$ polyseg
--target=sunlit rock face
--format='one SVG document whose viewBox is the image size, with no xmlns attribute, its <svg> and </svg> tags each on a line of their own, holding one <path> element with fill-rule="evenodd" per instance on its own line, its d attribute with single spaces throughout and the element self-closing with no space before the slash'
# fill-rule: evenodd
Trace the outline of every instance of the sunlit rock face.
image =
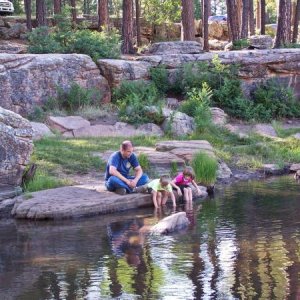
<svg viewBox="0 0 300 300">
<path fill-rule="evenodd" d="M 106 79 L 100 75 L 100 71 L 96 65 L 89 56 L 78 54 L 2 54 L 0 56 L 0 80 L 1 92 L 0 105 L 5 108 L 25 116 L 33 110 L 34 106 L 38 106 L 43 104 L 51 97 L 56 97 L 58 87 L 67 91 L 74 82 L 84 88 L 92 88 L 99 91 L 99 98 L 97 101 L 110 102 L 110 89 Z"/>
<path fill-rule="evenodd" d="M 0 185 L 10 185 L 15 186 L 20 185 L 24 169 L 28 163 L 33 149 L 33 145 L 32 141 L 33 131 L 30 122 L 15 113 L 0 107 L 0 142 L 1 140 L 0 149 Z"/>
</svg>

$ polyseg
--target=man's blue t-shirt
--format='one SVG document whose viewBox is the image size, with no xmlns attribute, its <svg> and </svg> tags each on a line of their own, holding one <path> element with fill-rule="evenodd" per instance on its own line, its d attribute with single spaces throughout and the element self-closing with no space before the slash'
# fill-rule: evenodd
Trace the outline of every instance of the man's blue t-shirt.
<svg viewBox="0 0 300 300">
<path fill-rule="evenodd" d="M 135 169 L 135 168 L 139 166 L 139 163 L 135 154 L 133 152 L 131 155 L 128 159 L 124 159 L 122 156 L 120 151 L 116 151 L 118 152 L 115 152 L 109 157 L 105 173 L 105 180 L 107 181 L 111 176 L 109 173 L 109 167 L 112 166 L 116 167 L 116 168 L 123 176 L 127 178 L 129 174 L 131 167 Z"/>
</svg>

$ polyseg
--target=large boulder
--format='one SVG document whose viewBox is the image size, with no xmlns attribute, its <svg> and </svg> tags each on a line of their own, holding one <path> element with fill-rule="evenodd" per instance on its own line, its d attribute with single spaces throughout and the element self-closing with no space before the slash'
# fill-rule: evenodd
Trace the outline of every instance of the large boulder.
<svg viewBox="0 0 300 300">
<path fill-rule="evenodd" d="M 0 147 L 0 184 L 16 186 L 21 184 L 22 176 L 25 168 L 29 161 L 29 159 L 33 149 L 33 145 L 32 141 L 33 131 L 30 122 L 15 113 L 0 107 L 0 138 L 1 142 Z"/>
<path fill-rule="evenodd" d="M 162 129 L 163 128 L 165 132 L 170 132 L 175 136 L 179 136 L 186 135 L 190 134 L 194 132 L 195 128 L 194 118 L 191 117 L 184 113 L 178 112 L 176 112 L 176 113 L 165 119 L 162 125 Z"/>
<path fill-rule="evenodd" d="M 76 54 L 0 54 L 0 76 L 1 94 L 0 105 L 3 107 L 25 116 L 32 111 L 35 105 L 41 105 L 46 102 L 49 98 L 57 96 L 57 88 L 58 86 L 66 90 L 75 82 L 84 88 L 90 88 L 97 89 L 102 97 L 102 101 L 110 102 L 110 89 L 107 80 L 101 75 L 99 70 L 96 65 L 88 55 Z"/>
<path fill-rule="evenodd" d="M 147 53 L 153 55 L 161 55 L 180 54 L 198 54 L 203 52 L 203 47 L 200 43 L 193 41 L 176 41 L 174 42 L 161 42 L 152 44 L 148 50 Z"/>
<path fill-rule="evenodd" d="M 122 81 L 127 80 L 149 80 L 150 76 L 149 70 L 151 66 L 151 64 L 147 62 L 139 61 L 131 61 L 116 59 L 99 59 L 97 62 L 102 75 L 108 80 L 110 87 L 115 87 L 119 85 Z"/>
<path fill-rule="evenodd" d="M 20 54 L 23 54 L 27 52 L 27 45 L 14 42 L 8 41 L 0 41 L 0 53 Z"/>
<path fill-rule="evenodd" d="M 249 41 L 250 47 L 257 49 L 271 49 L 273 44 L 273 41 L 271 36 L 267 35 L 253 35 L 255 36 L 250 36 Z"/>
</svg>

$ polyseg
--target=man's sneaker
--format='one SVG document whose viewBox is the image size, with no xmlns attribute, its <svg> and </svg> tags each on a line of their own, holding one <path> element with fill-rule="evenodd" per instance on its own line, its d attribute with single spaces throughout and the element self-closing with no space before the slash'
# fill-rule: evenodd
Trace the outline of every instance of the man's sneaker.
<svg viewBox="0 0 300 300">
<path fill-rule="evenodd" d="M 148 188 L 147 184 L 144 185 L 136 187 L 133 189 L 133 193 L 146 193 L 148 192 Z"/>
<path fill-rule="evenodd" d="M 126 190 L 125 188 L 118 188 L 115 190 L 115 194 L 116 193 L 120 195 L 125 195 L 127 191 Z"/>
</svg>

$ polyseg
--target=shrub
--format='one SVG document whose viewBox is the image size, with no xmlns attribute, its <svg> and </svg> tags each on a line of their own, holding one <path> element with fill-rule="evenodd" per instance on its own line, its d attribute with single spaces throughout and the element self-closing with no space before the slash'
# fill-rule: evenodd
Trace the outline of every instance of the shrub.
<svg viewBox="0 0 300 300">
<path fill-rule="evenodd" d="M 150 169 L 150 163 L 148 157 L 145 153 L 140 153 L 138 156 L 138 160 L 141 166 L 144 171 L 149 171 Z"/>
<path fill-rule="evenodd" d="M 76 83 L 72 83 L 69 89 L 65 90 L 60 87 L 57 87 L 57 96 L 49 98 L 49 100 L 45 103 L 43 107 L 46 111 L 61 110 L 65 110 L 72 115 L 76 110 L 84 108 L 85 106 L 89 106 L 98 102 L 101 96 L 98 90 L 92 89 L 86 89 L 82 87 Z"/>
<path fill-rule="evenodd" d="M 201 89 L 193 88 L 192 87 L 191 91 L 187 92 L 187 100 L 183 101 L 179 108 L 180 111 L 192 117 L 194 117 L 198 114 L 200 110 L 208 110 L 209 112 L 209 107 L 212 96 L 213 96 L 212 91 L 206 82 L 204 82 Z M 196 111 L 199 107 L 199 111 L 197 113 Z"/>
<path fill-rule="evenodd" d="M 117 105 L 119 109 L 119 116 L 121 120 L 129 123 L 136 124 L 140 124 L 150 122 L 160 124 L 162 120 L 162 109 L 161 111 L 162 104 L 161 97 L 156 87 L 153 83 L 148 84 L 143 81 L 125 81 L 121 83 L 120 87 L 114 90 L 113 95 L 113 100 Z"/>
<path fill-rule="evenodd" d="M 264 82 L 261 82 L 251 94 L 252 102 L 253 100 L 252 115 L 253 119 L 264 121 L 270 121 L 273 119 L 285 117 L 296 117 L 300 116 L 300 105 L 295 99 L 292 89 L 282 85 L 277 79 L 271 79 Z"/>
<path fill-rule="evenodd" d="M 45 26 L 37 28 L 28 34 L 27 35 L 29 43 L 28 52 L 31 53 L 43 54 L 46 53 L 55 53 L 64 52 L 63 48 L 62 48 L 60 43 L 54 39 L 51 33 L 49 28 Z"/>
<path fill-rule="evenodd" d="M 168 77 L 168 73 L 166 67 L 162 65 L 162 66 L 157 67 L 155 68 L 151 68 L 150 71 L 150 75 L 151 79 L 154 83 L 158 90 L 159 91 L 163 94 L 164 94 L 170 89 L 169 84 Z"/>
<path fill-rule="evenodd" d="M 233 42 L 233 50 L 239 50 L 249 47 L 250 44 L 248 39 L 240 39 Z"/>
<path fill-rule="evenodd" d="M 120 50 L 120 37 L 116 30 L 98 32 L 98 31 L 83 30 L 79 30 L 74 33 L 74 40 L 72 44 L 69 48 L 69 52 L 72 52 L 86 54 L 88 55 L 95 61 L 101 58 L 119 58 L 121 53 Z"/>
<path fill-rule="evenodd" d="M 197 152 L 199 153 L 195 153 L 192 159 L 191 164 L 195 172 L 195 177 L 196 181 L 206 185 L 211 185 L 216 181 L 218 166 L 217 160 L 206 153 L 204 152 Z"/>
<path fill-rule="evenodd" d="M 43 27 L 35 29 L 32 33 L 28 33 L 29 47 L 28 49 L 29 53 L 80 53 L 89 55 L 95 61 L 101 58 L 118 58 L 120 55 L 120 35 L 114 30 L 100 32 L 92 31 L 85 29 L 77 30 L 72 23 L 70 16 L 70 7 L 66 7 L 61 14 L 56 15 L 55 18 L 57 26 L 50 30 L 48 27 Z"/>
</svg>

